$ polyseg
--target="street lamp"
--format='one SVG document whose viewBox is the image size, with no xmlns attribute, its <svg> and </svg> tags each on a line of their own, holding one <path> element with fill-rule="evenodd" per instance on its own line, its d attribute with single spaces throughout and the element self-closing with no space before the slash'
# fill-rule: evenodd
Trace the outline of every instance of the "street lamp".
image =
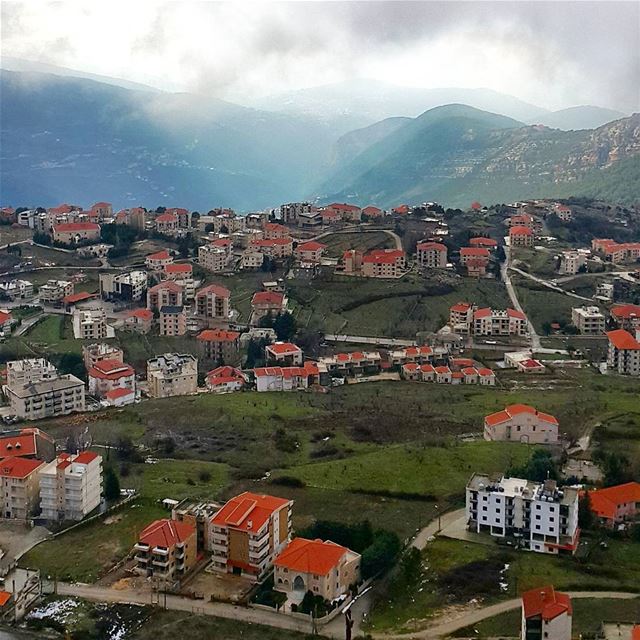
<svg viewBox="0 0 640 640">
<path fill-rule="evenodd" d="M 437 503 L 435 506 L 436 511 L 438 515 L 438 532 L 442 531 L 441 530 L 441 513 L 439 509 L 439 505 Z"/>
</svg>

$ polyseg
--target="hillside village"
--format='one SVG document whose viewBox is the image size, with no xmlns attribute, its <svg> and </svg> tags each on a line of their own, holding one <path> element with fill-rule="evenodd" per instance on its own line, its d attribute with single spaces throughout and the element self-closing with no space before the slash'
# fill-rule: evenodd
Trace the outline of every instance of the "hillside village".
<svg viewBox="0 0 640 640">
<path fill-rule="evenodd" d="M 162 207 L 115 210 L 110 203 L 0 209 L 0 324 L 3 402 L 0 415 L 0 620 L 35 630 L 43 605 L 84 599 L 139 606 L 137 626 L 150 602 L 167 616 L 186 610 L 296 632 L 343 638 L 418 633 L 425 637 L 513 637 L 569 640 L 573 637 L 638 638 L 640 615 L 640 471 L 638 388 L 640 376 L 640 220 L 637 209 L 582 198 L 446 209 L 438 203 L 400 204 L 388 210 L 351 203 L 289 203 L 264 211 L 240 214 L 223 207 L 204 212 Z M 511 606 L 475 619 L 474 613 L 509 602 Z M 495 616 L 518 610 L 517 626 Z M 586 605 L 596 612 L 587 625 Z"/>
</svg>

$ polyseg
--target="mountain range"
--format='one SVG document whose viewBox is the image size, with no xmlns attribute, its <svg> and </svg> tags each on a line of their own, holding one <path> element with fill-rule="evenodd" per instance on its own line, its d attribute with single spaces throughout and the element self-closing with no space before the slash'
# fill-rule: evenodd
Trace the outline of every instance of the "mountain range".
<svg viewBox="0 0 640 640">
<path fill-rule="evenodd" d="M 640 198 L 640 181 L 635 180 L 638 164 L 640 129 L 637 116 L 617 119 L 618 113 L 588 106 L 552 112 L 488 90 L 443 89 L 435 90 L 395 88 L 369 81 L 345 83 L 262 99 L 248 107 L 201 95 L 160 91 L 154 88 L 102 76 L 78 77 L 73 70 L 2 60 L 13 69 L 0 71 L 1 142 L 0 173 L 1 204 L 50 206 L 65 201 L 85 203 L 109 198 L 118 206 L 185 206 L 203 211 L 216 206 L 230 206 L 240 210 L 263 208 L 298 199 L 349 199 L 386 206 L 405 200 L 436 199 L 448 205 L 466 205 L 473 199 L 494 202 L 537 195 L 604 193 L 627 202 Z M 572 131 L 559 130 L 562 123 L 572 123 Z"/>
</svg>

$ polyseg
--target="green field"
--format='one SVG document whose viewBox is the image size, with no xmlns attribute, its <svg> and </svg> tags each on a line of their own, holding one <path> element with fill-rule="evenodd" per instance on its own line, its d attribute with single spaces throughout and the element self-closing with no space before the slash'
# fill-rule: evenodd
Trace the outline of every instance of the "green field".
<svg viewBox="0 0 640 640">
<path fill-rule="evenodd" d="M 586 634 L 595 634 L 599 632 L 603 621 L 632 624 L 640 620 L 640 599 L 623 600 L 617 599 L 605 599 L 585 598 L 572 600 L 573 615 L 572 620 L 572 633 L 574 637 Z M 473 637 L 477 639 L 515 636 L 519 633 L 521 622 L 521 609 L 517 609 L 482 621 L 471 627 L 466 627 L 459 630 L 453 635 L 456 637 Z"/>
<path fill-rule="evenodd" d="M 529 273 L 545 278 L 552 278 L 557 277 L 555 255 L 553 251 L 543 250 L 538 250 L 531 248 L 518 247 L 514 249 L 512 256 L 514 265 Z"/>
</svg>

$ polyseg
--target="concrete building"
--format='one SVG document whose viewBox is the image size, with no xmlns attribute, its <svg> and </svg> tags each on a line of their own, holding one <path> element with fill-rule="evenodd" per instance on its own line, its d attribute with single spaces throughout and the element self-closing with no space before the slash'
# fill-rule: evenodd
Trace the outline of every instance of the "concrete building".
<svg viewBox="0 0 640 640">
<path fill-rule="evenodd" d="M 326 601 L 332 602 L 347 594 L 351 586 L 356 585 L 360 578 L 360 567 L 361 555 L 331 541 L 313 540 L 297 537 L 292 540 L 274 561 L 274 589 L 286 594 L 289 602 L 299 604 L 308 590 Z"/>
<path fill-rule="evenodd" d="M 474 335 L 495 336 L 503 336 L 514 335 L 523 336 L 527 334 L 528 328 L 526 316 L 521 312 L 514 309 L 499 310 L 487 308 L 482 308 L 473 312 L 473 331 Z"/>
<path fill-rule="evenodd" d="M 165 587 L 172 585 L 186 576 L 195 566 L 197 562 L 197 535 L 196 528 L 191 522 L 166 519 L 161 519 L 153 522 L 142 530 L 134 547 L 135 572 L 148 578 L 160 579 Z"/>
<path fill-rule="evenodd" d="M 292 391 L 302 389 L 306 389 L 313 384 L 319 383 L 320 373 L 318 366 L 314 363 L 310 361 L 306 361 L 303 366 L 279 367 L 267 367 L 254 369 L 254 373 L 256 381 L 256 388 L 258 392 L 277 391 Z"/>
<path fill-rule="evenodd" d="M 154 221 L 154 225 L 157 232 L 167 235 L 174 235 L 178 230 L 180 226 L 178 216 L 173 213 L 164 213 L 156 217 Z"/>
<path fill-rule="evenodd" d="M 167 353 L 148 360 L 147 365 L 147 375 L 148 393 L 150 397 L 159 398 L 193 394 L 197 392 L 197 360 L 192 354 L 177 354 Z"/>
<path fill-rule="evenodd" d="M 380 353 L 376 351 L 369 352 L 360 352 L 338 353 L 331 356 L 325 356 L 318 359 L 318 365 L 325 368 L 330 375 L 349 377 L 364 374 L 376 374 L 380 372 L 382 358 Z"/>
<path fill-rule="evenodd" d="M 320 263 L 323 254 L 327 247 L 327 245 L 314 241 L 307 241 L 309 242 L 302 243 L 297 246 L 294 253 L 297 260 L 304 263 L 309 263 L 316 264 Z"/>
<path fill-rule="evenodd" d="M 265 258 L 264 254 L 259 251 L 253 250 L 247 250 L 242 253 L 241 258 L 241 269 L 252 270 L 256 270 L 261 268 L 263 264 Z"/>
<path fill-rule="evenodd" d="M 263 317 L 269 315 L 276 315 L 287 310 L 287 299 L 284 293 L 276 291 L 262 291 L 256 293 L 252 296 L 251 307 L 252 311 L 251 324 L 257 324 L 258 320 Z"/>
<path fill-rule="evenodd" d="M 90 451 L 84 451 L 76 455 L 61 454 L 54 460 L 39 470 L 39 476 L 40 488 L 39 493 L 41 513 L 41 517 L 48 520 L 57 521 L 72 520 L 79 521 L 95 510 L 100 506 L 102 493 L 102 457 Z"/>
<path fill-rule="evenodd" d="M 552 585 L 538 588 L 522 593 L 521 640 L 572 640 L 572 607 L 569 595 L 555 591 Z"/>
<path fill-rule="evenodd" d="M 70 222 L 72 223 L 54 224 L 52 229 L 54 242 L 70 245 L 85 241 L 98 241 L 100 238 L 100 224 L 89 222 Z"/>
<path fill-rule="evenodd" d="M 449 326 L 454 333 L 467 334 L 471 333 L 473 330 L 473 316 L 474 308 L 472 304 L 465 302 L 459 302 L 450 307 Z"/>
<path fill-rule="evenodd" d="M 151 287 L 147 292 L 147 308 L 151 310 L 158 310 L 162 307 L 167 305 L 174 306 L 180 306 L 184 304 L 184 291 L 182 286 L 175 282 L 168 280 Z"/>
<path fill-rule="evenodd" d="M 265 359 L 268 365 L 291 366 L 301 366 L 303 362 L 303 353 L 302 349 L 293 343 L 285 342 L 277 342 L 265 346 Z"/>
<path fill-rule="evenodd" d="M 404 251 L 393 249 L 382 249 L 368 252 L 362 258 L 362 275 L 366 277 L 391 278 L 396 278 L 403 274 L 406 267 L 406 257 Z"/>
<path fill-rule="evenodd" d="M 0 437 L 0 459 L 7 457 L 17 457 L 32 459 L 37 459 L 47 461 L 54 459 L 56 450 L 56 444 L 54 439 L 46 433 L 37 428 L 23 428 L 10 431 L 3 431 Z"/>
<path fill-rule="evenodd" d="M 226 270 L 228 266 L 228 261 L 229 257 L 227 252 L 224 248 L 211 244 L 203 245 L 198 248 L 198 261 L 201 267 L 213 272 L 221 272 Z"/>
<path fill-rule="evenodd" d="M 640 329 L 640 305 L 630 304 L 617 304 L 612 306 L 610 310 L 611 318 L 618 328 L 626 330 L 633 334 Z"/>
<path fill-rule="evenodd" d="M 171 281 L 174 282 L 183 288 L 184 299 L 188 301 L 193 299 L 195 295 L 195 282 L 193 278 L 193 268 L 191 264 L 185 263 L 180 263 L 165 266 L 163 274 L 167 281 Z"/>
<path fill-rule="evenodd" d="M 560 258 L 560 262 L 559 273 L 565 275 L 572 275 L 577 273 L 586 266 L 587 260 L 585 253 L 575 250 L 571 250 L 567 251 L 563 251 Z"/>
<path fill-rule="evenodd" d="M 559 424 L 554 416 L 539 411 L 529 405 L 519 404 L 508 405 L 504 410 L 486 416 L 484 420 L 484 439 L 490 441 L 506 441 L 531 444 L 557 444 Z"/>
<path fill-rule="evenodd" d="M 447 249 L 444 244 L 436 242 L 421 242 L 417 244 L 416 251 L 417 261 L 420 266 L 424 268 L 446 268 L 447 264 Z"/>
<path fill-rule="evenodd" d="M 12 413 L 26 420 L 37 420 L 50 417 L 85 411 L 85 386 L 81 380 L 70 374 L 57 376 L 58 377 L 40 382 L 5 386 L 5 393 L 11 406 Z"/>
<path fill-rule="evenodd" d="M 153 311 L 149 309 L 135 309 L 129 313 L 124 322 L 125 324 L 125 328 L 143 334 L 147 334 L 152 328 L 154 317 Z"/>
<path fill-rule="evenodd" d="M 74 286 L 73 282 L 53 279 L 52 280 L 48 280 L 46 284 L 39 287 L 38 292 L 38 297 L 41 303 L 45 305 L 54 305 L 61 304 L 62 299 L 74 293 Z"/>
<path fill-rule="evenodd" d="M 204 359 L 213 360 L 219 363 L 230 364 L 234 365 L 238 363 L 240 355 L 240 335 L 238 332 L 215 329 L 208 329 L 201 332 L 197 337 L 200 353 Z"/>
<path fill-rule="evenodd" d="M 84 309 L 86 310 L 75 309 L 72 316 L 73 333 L 75 339 L 90 340 L 101 340 L 115 337 L 115 332 L 114 328 L 107 324 L 106 311 L 100 307 L 95 309 Z"/>
<path fill-rule="evenodd" d="M 0 283 L 0 293 L 11 301 L 22 300 L 30 300 L 34 295 L 34 289 L 33 285 L 30 281 L 21 279 L 15 279 L 7 282 Z"/>
<path fill-rule="evenodd" d="M 281 204 L 280 208 L 280 219 L 284 222 L 290 224 L 295 224 L 302 215 L 312 213 L 312 205 L 308 202 L 298 202 L 294 203 Z"/>
<path fill-rule="evenodd" d="M 331 214 L 336 217 L 336 221 L 355 222 L 359 222 L 361 218 L 361 209 L 359 206 L 346 203 L 333 203 L 325 206 L 322 213 L 324 218 L 325 214 Z"/>
<path fill-rule="evenodd" d="M 129 365 L 117 360 L 101 360 L 88 369 L 88 386 L 89 394 L 98 398 L 105 398 L 107 394 L 115 389 L 129 389 L 135 392 L 135 370 Z"/>
<path fill-rule="evenodd" d="M 132 271 L 121 273 L 101 273 L 99 277 L 100 279 L 100 294 L 103 299 L 107 300 L 138 301 L 142 300 L 147 288 L 147 272 L 140 270 L 132 270 Z"/>
<path fill-rule="evenodd" d="M 534 238 L 533 232 L 531 228 L 526 226 L 517 225 L 515 226 L 511 226 L 509 230 L 509 234 L 510 246 L 515 247 L 519 246 L 526 247 L 532 247 Z"/>
<path fill-rule="evenodd" d="M 607 370 L 613 372 L 625 375 L 640 376 L 640 342 L 628 332 L 622 329 L 618 329 L 613 331 L 607 332 L 608 343 L 607 364 Z"/>
<path fill-rule="evenodd" d="M 166 250 L 162 250 L 153 254 L 148 255 L 145 260 L 145 266 L 149 269 L 155 271 L 159 271 L 163 269 L 168 265 L 173 264 L 173 258 L 170 253 Z"/>
<path fill-rule="evenodd" d="M 124 362 L 124 354 L 122 349 L 115 345 L 103 343 L 95 343 L 88 345 L 83 345 L 82 350 L 83 360 L 87 370 L 95 366 L 102 361 L 106 360 L 113 361 L 120 363 Z"/>
<path fill-rule="evenodd" d="M 186 334 L 187 328 L 187 323 L 186 314 L 183 306 L 173 305 L 165 305 L 160 308 L 159 315 L 159 336 L 181 336 Z"/>
<path fill-rule="evenodd" d="M 5 458 L 0 458 L 0 518 L 26 520 L 36 515 L 39 510 L 39 483 L 38 472 L 45 464 L 42 460 L 22 457 L 13 456 Z"/>
<path fill-rule="evenodd" d="M 8 362 L 6 372 L 8 386 L 13 386 L 44 381 L 56 378 L 58 374 L 57 368 L 44 358 L 32 358 L 30 359 L 24 359 Z"/>
<path fill-rule="evenodd" d="M 482 236 L 478 236 L 469 239 L 469 247 L 482 247 L 490 250 L 491 252 L 497 248 L 497 241 L 491 238 Z"/>
<path fill-rule="evenodd" d="M 239 391 L 246 385 L 246 379 L 241 370 L 230 366 L 222 366 L 207 372 L 206 385 L 208 390 L 213 393 L 226 393 Z"/>
<path fill-rule="evenodd" d="M 515 478 L 507 478 L 501 475 L 495 477 L 476 473 L 472 477 L 466 487 L 466 520 L 471 531 L 486 532 L 493 536 L 510 539 L 526 550 L 542 553 L 559 554 L 574 554 L 577 547 L 579 535 L 578 522 L 578 489 L 570 487 L 558 488 L 556 482 L 551 480 L 541 483 Z"/>
<path fill-rule="evenodd" d="M 201 322 L 210 327 L 226 327 L 230 318 L 230 291 L 224 287 L 216 284 L 211 284 L 197 291 L 195 298 L 195 309 L 196 315 Z"/>
<path fill-rule="evenodd" d="M 640 514 L 640 482 L 629 482 L 624 484 L 591 491 L 589 492 L 590 506 L 591 510 L 601 524 L 611 529 L 636 522 Z"/>
<path fill-rule="evenodd" d="M 271 567 L 274 559 L 284 549 L 291 539 L 292 524 L 291 519 L 293 502 L 287 499 L 246 492 L 231 499 L 211 518 L 209 526 L 209 548 L 212 553 L 212 564 L 214 569 L 221 572 L 247 576 L 253 580 L 261 579 Z"/>
<path fill-rule="evenodd" d="M 571 316 L 573 325 L 578 329 L 581 334 L 599 335 L 605 332 L 605 316 L 597 306 L 583 306 L 572 308 Z"/>
<path fill-rule="evenodd" d="M 282 237 L 284 238 L 262 239 L 252 240 L 249 247 L 250 251 L 257 251 L 274 259 L 282 260 L 293 255 L 293 240 L 289 237 Z"/>
<path fill-rule="evenodd" d="M 286 226 L 276 223 L 268 222 L 263 223 L 263 234 L 264 239 L 270 240 L 277 239 L 289 239 L 290 235 L 290 231 Z"/>
</svg>

